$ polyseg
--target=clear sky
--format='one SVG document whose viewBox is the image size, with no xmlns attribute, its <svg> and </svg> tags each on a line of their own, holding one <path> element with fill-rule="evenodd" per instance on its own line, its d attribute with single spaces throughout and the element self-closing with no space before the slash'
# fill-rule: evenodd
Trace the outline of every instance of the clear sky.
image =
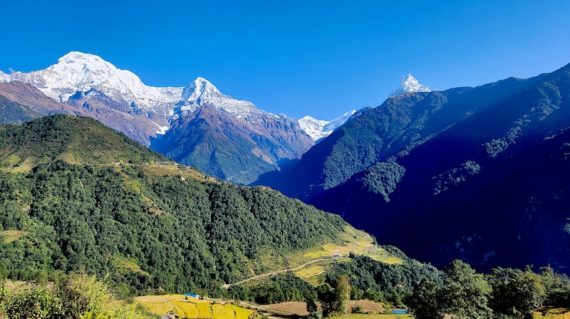
<svg viewBox="0 0 570 319">
<path fill-rule="evenodd" d="M 308 114 L 328 120 L 349 109 L 379 105 L 407 73 L 412 73 L 423 83 L 435 89 L 481 84 L 510 76 L 526 77 L 556 69 L 570 62 L 570 0 L 529 0 L 371 1 L 297 1 L 293 0 L 225 1 L 117 0 L 113 1 L 1 0 L 2 45 L 0 49 L 0 69 L 26 71 L 45 68 L 70 50 L 97 54 L 121 68 L 133 71 L 147 84 L 161 86 L 183 86 L 199 75 L 209 79 L 223 92 L 238 98 L 251 100 L 263 109 L 296 117 Z"/>
</svg>

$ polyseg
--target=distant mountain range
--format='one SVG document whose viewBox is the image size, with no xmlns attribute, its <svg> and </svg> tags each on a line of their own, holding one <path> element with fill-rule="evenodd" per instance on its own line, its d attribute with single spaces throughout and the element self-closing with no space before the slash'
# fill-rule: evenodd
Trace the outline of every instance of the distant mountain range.
<svg viewBox="0 0 570 319">
<path fill-rule="evenodd" d="M 154 87 L 146 85 L 131 71 L 121 70 L 98 56 L 77 52 L 71 52 L 46 69 L 27 73 L 15 72 L 8 74 L 0 72 L 0 96 L 5 97 L 0 103 L 0 122 L 24 121 L 35 117 L 57 113 L 68 113 L 92 117 L 138 141 L 182 163 L 194 166 L 209 174 L 239 183 L 250 183 L 263 173 L 279 169 L 280 162 L 297 159 L 319 139 L 327 135 L 349 118 L 350 112 L 330 122 L 316 120 L 318 125 L 307 124 L 306 118 L 299 120 L 262 111 L 249 101 L 239 100 L 223 94 L 211 83 L 204 78 L 198 77 L 186 87 Z"/>
<path fill-rule="evenodd" d="M 441 265 L 455 258 L 462 258 L 483 269 L 495 266 L 551 265 L 564 272 L 570 272 L 570 215 L 567 210 L 570 198 L 570 173 L 568 159 L 570 140 L 570 64 L 556 71 L 527 79 L 511 78 L 473 88 L 467 87 L 431 92 L 398 93 L 376 108 L 363 109 L 302 156 L 301 160 L 287 170 L 264 175 L 257 183 L 271 186 L 287 194 L 304 200 L 322 209 L 338 213 L 351 223 L 374 234 L 380 242 L 394 244 L 418 258 Z"/>
<path fill-rule="evenodd" d="M 320 120 L 314 118 L 310 116 L 305 116 L 298 120 L 301 127 L 313 140 L 318 141 L 325 137 L 329 135 L 337 128 L 343 124 L 355 114 L 357 110 L 352 110 L 345 113 L 339 117 L 334 119 L 330 121 Z"/>
</svg>

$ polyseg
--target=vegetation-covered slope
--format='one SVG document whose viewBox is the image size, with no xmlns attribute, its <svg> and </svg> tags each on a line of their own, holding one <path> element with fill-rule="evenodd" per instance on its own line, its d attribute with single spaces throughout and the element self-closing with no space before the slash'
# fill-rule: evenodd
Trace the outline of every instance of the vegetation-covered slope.
<svg viewBox="0 0 570 319">
<path fill-rule="evenodd" d="M 336 241 L 335 237 L 347 226 L 340 218 L 320 211 L 265 188 L 240 187 L 218 182 L 187 168 L 181 168 L 121 135 L 90 119 L 77 117 L 55 116 L 38 119 L 22 125 L 3 126 L 0 130 L 0 156 L 2 168 L 0 175 L 0 236 L 0 259 L 10 278 L 27 280 L 53 275 L 54 271 L 77 272 L 83 271 L 101 276 L 109 275 L 112 281 L 128 290 L 163 289 L 169 291 L 215 291 L 225 284 L 285 265 L 276 262 L 270 263 L 261 260 L 275 259 L 305 249 Z"/>
<path fill-rule="evenodd" d="M 482 110 L 503 98 L 533 83 L 537 78 L 522 80 L 511 78 L 501 81 L 474 88 L 457 88 L 439 92 L 406 94 L 390 98 L 378 107 L 365 109 L 354 115 L 351 119 L 305 153 L 299 162 L 280 172 L 269 173 L 259 179 L 256 183 L 273 187 L 290 196 L 302 199 L 308 199 L 322 192 L 345 182 L 353 176 L 378 162 L 402 155 L 476 112 Z"/>
<path fill-rule="evenodd" d="M 17 168 L 24 164 L 31 166 L 43 163 L 50 163 L 58 159 L 73 164 L 82 164 L 105 165 L 123 163 L 144 163 L 166 161 L 163 157 L 143 147 L 125 136 L 114 131 L 100 124 L 95 120 L 88 118 L 59 115 L 25 123 L 21 125 L 8 125 L 0 128 L 0 162 L 3 168 Z"/>
<path fill-rule="evenodd" d="M 567 154 L 570 140 L 570 65 L 557 71 L 535 77 L 530 85 L 510 95 L 461 121 L 402 156 L 379 162 L 352 177 L 346 182 L 312 198 L 311 202 L 323 209 L 337 212 L 354 225 L 375 234 L 380 241 L 393 244 L 403 249 L 412 256 L 442 265 L 455 258 L 461 258 L 482 269 L 488 269 L 497 265 L 523 267 L 527 264 L 551 265 L 560 271 L 568 272 L 570 265 L 570 234 L 567 227 L 570 216 L 567 210 L 570 190 Z M 402 233 L 401 228 L 422 238 L 422 247 L 418 246 L 415 239 Z"/>
</svg>

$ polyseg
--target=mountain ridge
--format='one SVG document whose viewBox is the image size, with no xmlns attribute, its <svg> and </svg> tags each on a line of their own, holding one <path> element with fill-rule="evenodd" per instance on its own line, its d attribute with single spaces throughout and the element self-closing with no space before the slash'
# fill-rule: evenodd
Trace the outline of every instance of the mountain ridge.
<svg viewBox="0 0 570 319">
<path fill-rule="evenodd" d="M 234 98 L 224 94 L 205 78 L 198 77 L 185 87 L 154 87 L 145 85 L 140 78 L 130 71 L 122 70 L 98 56 L 79 52 L 70 52 L 46 69 L 27 73 L 15 72 L 0 75 L 0 94 L 19 104 L 26 105 L 41 116 L 57 113 L 72 114 L 93 117 L 105 124 L 154 149 L 163 150 L 165 155 L 184 159 L 182 163 L 195 166 L 219 177 L 235 176 L 234 182 L 245 184 L 252 182 L 261 174 L 280 169 L 279 162 L 296 160 L 314 144 L 314 140 L 301 127 L 298 121 L 283 115 L 273 114 L 259 109 L 251 102 Z M 191 151 L 195 147 L 171 145 L 174 140 L 185 141 L 185 133 L 175 126 L 185 122 L 198 124 L 193 119 L 201 108 L 208 108 L 207 113 L 218 112 L 216 126 L 228 126 L 227 130 L 214 134 L 202 131 L 208 127 L 200 126 L 193 131 L 216 136 L 221 140 L 209 140 L 210 145 L 201 150 L 211 149 L 212 153 L 203 153 L 204 157 L 199 158 L 189 153 L 181 157 L 174 148 L 184 148 Z M 235 168 L 228 161 L 215 161 L 215 150 L 220 149 L 222 144 L 231 145 L 230 149 L 240 149 L 241 153 L 226 154 L 236 159 L 245 153 L 250 159 Z M 29 119 L 21 108 L 12 108 L 20 115 L 14 116 L 16 122 L 18 116 Z M 204 163 L 204 159 L 214 159 L 209 163 Z M 175 132 L 181 136 L 172 137 Z M 169 132 L 169 137 L 161 138 Z M 167 145 L 157 145 L 166 141 Z"/>
<path fill-rule="evenodd" d="M 510 78 L 476 87 L 466 87 L 454 88 L 443 91 L 422 92 L 403 94 L 389 98 L 378 107 L 363 109 L 327 137 L 306 152 L 296 164 L 282 172 L 271 172 L 261 176 L 255 183 L 275 188 L 290 196 L 306 200 L 323 191 L 345 182 L 352 176 L 377 162 L 402 155 L 440 133 L 458 121 L 468 117 L 496 101 L 500 100 L 506 94 L 511 94 L 543 78 L 545 74 L 524 80 Z"/>
<path fill-rule="evenodd" d="M 257 109 L 252 102 L 236 99 L 221 93 L 211 82 L 200 76 L 184 87 L 157 87 L 145 85 L 138 76 L 130 71 L 117 68 L 109 62 L 94 54 L 72 51 L 59 58 L 57 62 L 45 69 L 26 73 L 20 72 L 0 73 L 0 83 L 18 81 L 30 84 L 57 102 L 66 103 L 74 94 L 88 92 L 94 90 L 102 93 L 116 102 L 125 104 L 131 112 L 143 113 L 159 123 L 157 132 L 162 133 L 162 126 L 168 126 L 169 118 L 175 113 L 183 111 L 191 111 L 203 104 L 215 105 L 239 116 L 258 111 L 271 114 Z"/>
<path fill-rule="evenodd" d="M 371 166 L 353 175 L 346 181 L 307 200 L 319 208 L 338 213 L 354 225 L 366 229 L 376 235 L 380 241 L 397 245 L 415 257 L 441 265 L 456 257 L 465 260 L 486 271 L 496 265 L 521 267 L 526 264 L 551 265 L 560 271 L 568 272 L 570 261 L 566 257 L 570 249 L 568 245 L 570 239 L 564 231 L 569 217 L 564 211 L 569 186 L 566 181 L 568 130 L 570 123 L 570 67 L 568 66 L 524 80 L 512 78 L 480 87 L 488 100 L 475 99 L 480 103 L 484 102 L 488 104 L 420 144 L 403 150 L 395 156 L 378 160 Z M 415 241 L 397 234 L 402 226 L 422 237 L 423 246 L 419 250 Z M 492 99 L 492 90 L 503 93 Z"/>
</svg>

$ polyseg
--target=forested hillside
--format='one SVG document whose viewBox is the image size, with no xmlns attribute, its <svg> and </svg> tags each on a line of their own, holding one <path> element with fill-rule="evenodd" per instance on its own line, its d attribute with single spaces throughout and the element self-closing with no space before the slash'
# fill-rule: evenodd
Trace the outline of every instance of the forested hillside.
<svg viewBox="0 0 570 319">
<path fill-rule="evenodd" d="M 179 167 L 140 145 L 90 119 L 77 117 L 53 116 L 18 125 L 0 127 L 0 237 L 0 258 L 9 278 L 27 280 L 53 277 L 56 271 L 94 273 L 101 278 L 108 277 L 127 292 L 161 289 L 168 291 L 218 291 L 223 283 L 230 283 L 282 265 L 275 260 L 294 251 L 333 241 L 346 225 L 340 218 L 328 214 L 264 188 L 239 187 L 217 181 L 189 168 Z M 261 261 L 274 258 L 274 264 Z"/>
<path fill-rule="evenodd" d="M 528 85 L 513 94 L 504 94 L 500 100 L 469 116 L 428 140 L 401 155 L 377 162 L 366 169 L 354 175 L 347 181 L 312 198 L 310 202 L 322 209 L 337 212 L 354 225 L 375 234 L 381 242 L 394 244 L 416 258 L 443 265 L 455 258 L 466 260 L 480 269 L 489 269 L 497 265 L 523 267 L 527 265 L 550 265 L 560 271 L 568 272 L 570 265 L 570 242 L 568 206 L 569 180 L 568 151 L 570 120 L 570 65 L 553 72 L 523 81 Z M 417 245 L 417 237 L 421 237 L 422 245 Z"/>
<path fill-rule="evenodd" d="M 511 78 L 474 88 L 456 88 L 437 92 L 404 94 L 387 99 L 383 104 L 375 108 L 367 108 L 356 113 L 351 119 L 305 153 L 297 164 L 280 172 L 269 173 L 261 177 L 256 183 L 273 187 L 287 195 L 305 200 L 345 182 L 358 173 L 379 162 L 404 155 L 412 149 L 437 135 L 458 122 L 510 95 L 540 79 L 540 76 L 526 80 Z"/>
</svg>

